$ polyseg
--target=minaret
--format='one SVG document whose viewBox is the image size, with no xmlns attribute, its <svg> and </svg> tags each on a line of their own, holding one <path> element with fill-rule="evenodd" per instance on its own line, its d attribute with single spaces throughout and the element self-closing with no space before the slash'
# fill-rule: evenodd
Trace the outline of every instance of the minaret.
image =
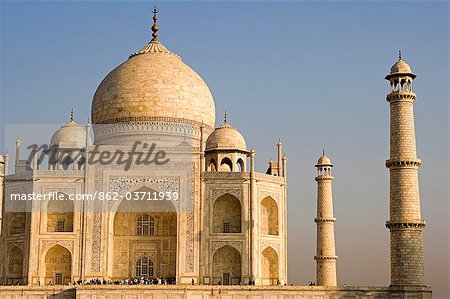
<svg viewBox="0 0 450 299">
<path fill-rule="evenodd" d="M 333 166 L 329 158 L 324 154 L 319 158 L 318 162 L 315 166 L 317 169 L 317 175 L 315 179 L 317 182 L 317 218 L 314 219 L 317 224 L 317 251 L 315 256 L 316 264 L 316 284 L 319 286 L 337 286 L 336 262 L 338 257 L 335 254 L 335 248 L 334 225 L 336 220 L 333 214 L 332 191 L 332 183 L 334 179 L 331 174 L 331 169 Z"/>
<path fill-rule="evenodd" d="M 6 166 L 5 159 L 4 159 L 2 154 L 0 152 L 0 237 L 2 234 L 2 223 L 3 211 L 3 207 L 4 197 L 3 199 L 5 180 Z"/>
<path fill-rule="evenodd" d="M 277 162 L 278 172 L 278 176 L 282 176 L 283 175 L 282 162 L 282 144 L 280 139 L 277 144 Z"/>
<path fill-rule="evenodd" d="M 20 155 L 21 141 L 19 137 L 18 136 L 15 142 L 16 146 L 16 149 L 15 162 L 15 166 L 16 168 L 19 164 L 20 159 Z M 17 174 L 17 171 L 16 172 Z"/>
<path fill-rule="evenodd" d="M 413 104 L 416 99 L 416 94 L 412 92 L 412 82 L 416 75 L 412 72 L 410 67 L 402 58 L 400 52 L 398 61 L 392 67 L 389 75 L 384 78 L 390 82 L 391 90 L 386 98 L 390 105 L 390 158 L 385 162 L 390 174 L 390 220 L 386 222 L 386 226 L 390 231 L 391 286 L 425 286 L 422 231 L 426 225 L 421 216 L 418 176 L 418 170 L 421 164 L 421 160 L 417 158 L 416 151 Z"/>
</svg>

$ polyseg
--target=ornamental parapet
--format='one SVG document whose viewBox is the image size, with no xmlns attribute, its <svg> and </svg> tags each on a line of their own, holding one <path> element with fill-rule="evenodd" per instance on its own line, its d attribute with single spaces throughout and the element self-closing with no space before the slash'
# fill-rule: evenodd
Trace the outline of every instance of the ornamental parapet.
<svg viewBox="0 0 450 299">
<path fill-rule="evenodd" d="M 410 167 L 414 167 L 416 168 L 421 166 L 423 164 L 422 163 L 421 159 L 400 160 L 388 159 L 390 160 L 386 160 L 385 164 L 387 168 L 393 168 Z"/>
<path fill-rule="evenodd" d="M 285 183 L 286 178 L 281 176 L 276 176 L 268 174 L 256 172 L 254 172 L 254 178 L 258 180 L 259 179 L 267 181 L 283 183 Z"/>
<path fill-rule="evenodd" d="M 84 170 L 37 170 L 36 173 L 36 177 L 74 177 L 78 178 L 84 176 Z"/>
<path fill-rule="evenodd" d="M 220 172 L 214 171 L 216 172 L 206 171 L 208 172 L 203 172 L 203 177 L 206 179 L 226 178 L 237 178 L 250 179 L 250 172 Z"/>
<path fill-rule="evenodd" d="M 409 102 L 413 103 L 416 99 L 416 94 L 412 92 L 406 91 L 398 91 L 400 92 L 395 92 L 391 93 L 386 96 L 386 100 L 391 103 L 393 102 L 402 101 Z"/>
<path fill-rule="evenodd" d="M 321 222 L 322 223 L 336 222 L 336 218 L 316 218 L 313 220 L 317 223 Z"/>
<path fill-rule="evenodd" d="M 387 221 L 385 225 L 386 225 L 387 228 L 391 230 L 404 229 L 421 229 L 425 227 L 426 225 L 425 221 L 421 220 L 414 221 L 410 221 L 404 220 L 406 221 Z"/>
<path fill-rule="evenodd" d="M 338 256 L 327 256 L 319 255 L 315 255 L 314 258 L 316 260 L 337 260 L 338 258 Z"/>
<path fill-rule="evenodd" d="M 284 177 L 271 175 L 257 172 L 219 172 L 215 171 L 215 172 L 210 171 L 202 172 L 204 179 L 230 178 L 237 178 L 250 179 L 252 174 L 256 180 L 258 180 L 267 181 L 276 183 L 285 184 L 286 182 L 286 178 Z"/>
<path fill-rule="evenodd" d="M 334 179 L 334 177 L 329 175 L 320 175 L 322 176 L 318 176 L 314 179 L 317 181 L 333 181 Z"/>
</svg>

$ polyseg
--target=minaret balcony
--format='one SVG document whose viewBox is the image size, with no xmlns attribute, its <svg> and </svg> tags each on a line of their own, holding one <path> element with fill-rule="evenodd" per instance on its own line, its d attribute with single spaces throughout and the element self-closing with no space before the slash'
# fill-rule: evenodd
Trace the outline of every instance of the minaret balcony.
<svg viewBox="0 0 450 299">
<path fill-rule="evenodd" d="M 416 99 L 416 95 L 414 92 L 401 90 L 402 91 L 396 91 L 391 93 L 386 96 L 386 100 L 391 103 L 394 102 L 399 101 L 410 102 L 414 102 Z"/>
<path fill-rule="evenodd" d="M 325 223 L 334 222 L 332 223 L 336 222 L 336 218 L 316 218 L 313 220 L 317 223 Z"/>
<path fill-rule="evenodd" d="M 421 159 L 398 160 L 388 159 L 390 160 L 386 160 L 385 164 L 387 168 L 391 168 L 408 167 L 412 167 L 416 168 L 421 166 L 423 164 L 422 163 Z"/>
<path fill-rule="evenodd" d="M 329 256 L 319 255 L 315 255 L 314 258 L 316 260 L 337 260 L 338 258 L 338 256 Z"/>
<path fill-rule="evenodd" d="M 404 219 L 404 221 L 400 220 L 399 222 L 398 220 L 392 221 L 387 221 L 385 225 L 388 229 L 392 230 L 401 229 L 422 229 L 426 226 L 426 222 L 423 220 L 412 220 L 414 221 Z"/>
<path fill-rule="evenodd" d="M 334 177 L 330 175 L 320 175 L 316 177 L 315 180 L 318 181 L 333 181 L 334 179 Z"/>
</svg>

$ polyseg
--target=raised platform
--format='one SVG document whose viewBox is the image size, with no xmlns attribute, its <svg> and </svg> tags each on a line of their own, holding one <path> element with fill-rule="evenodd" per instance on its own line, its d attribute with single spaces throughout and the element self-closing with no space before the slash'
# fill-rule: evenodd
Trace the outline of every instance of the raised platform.
<svg viewBox="0 0 450 299">
<path fill-rule="evenodd" d="M 134 299 L 179 299 L 183 298 L 201 299 L 212 298 L 235 299 L 319 299 L 427 299 L 432 298 L 431 289 L 420 287 L 399 288 L 346 286 L 342 287 L 296 286 L 275 286 L 271 287 L 249 286 L 218 286 L 164 285 L 154 286 L 146 285 L 87 285 L 83 286 L 41 286 L 0 286 L 0 299 L 42 299 L 46 298 L 59 299 Z"/>
</svg>

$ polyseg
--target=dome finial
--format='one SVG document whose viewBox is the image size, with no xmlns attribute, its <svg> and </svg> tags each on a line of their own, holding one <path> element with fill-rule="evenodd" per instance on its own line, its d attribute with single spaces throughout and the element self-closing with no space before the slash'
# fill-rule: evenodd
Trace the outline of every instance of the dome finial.
<svg viewBox="0 0 450 299">
<path fill-rule="evenodd" d="M 399 50 L 399 60 L 402 60 L 402 52 L 403 51 Z"/>
<path fill-rule="evenodd" d="M 323 147 L 323 155 L 325 155 L 325 151 Z"/>
<path fill-rule="evenodd" d="M 157 20 L 157 14 L 159 11 L 155 5 L 151 12 L 153 13 L 153 20 L 154 22 L 152 28 L 151 26 L 152 33 L 153 31 L 152 35 L 153 39 L 157 39 L 158 33 L 159 28 L 156 22 Z"/>
<path fill-rule="evenodd" d="M 225 109 L 224 118 L 224 124 L 227 123 L 227 113 Z"/>
<path fill-rule="evenodd" d="M 70 122 L 73 122 L 74 120 L 74 111 L 72 107 L 70 115 Z"/>
</svg>

